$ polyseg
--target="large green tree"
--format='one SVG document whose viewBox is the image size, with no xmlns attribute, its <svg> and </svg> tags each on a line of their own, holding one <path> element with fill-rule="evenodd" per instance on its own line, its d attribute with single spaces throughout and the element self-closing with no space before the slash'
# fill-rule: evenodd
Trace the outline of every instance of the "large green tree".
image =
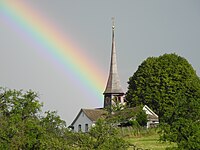
<svg viewBox="0 0 200 150">
<path fill-rule="evenodd" d="M 165 54 L 158 57 L 150 57 L 143 61 L 136 72 L 129 78 L 128 85 L 128 90 L 126 94 L 126 98 L 128 106 L 135 106 L 143 104 L 143 105 L 147 105 L 151 108 L 162 118 L 168 106 L 173 106 L 176 100 L 177 94 L 185 97 L 192 97 L 199 96 L 194 92 L 190 92 L 186 94 L 189 90 L 188 83 L 194 81 L 200 84 L 200 80 L 195 71 L 185 58 L 179 56 L 175 54 Z M 198 90 L 198 86 L 197 88 L 194 90 Z"/>
<path fill-rule="evenodd" d="M 174 142 L 177 143 L 179 149 L 188 150 L 193 150 L 200 149 L 200 93 L 200 87 L 198 83 L 198 81 L 191 81 L 187 83 L 187 89 L 189 90 L 185 91 L 185 95 L 180 94 L 182 93 L 177 93 L 177 96 L 175 101 L 173 107 L 168 107 L 165 114 L 164 113 L 163 119 L 166 122 L 161 122 L 160 129 L 161 129 L 160 134 L 161 132 L 161 140 L 166 141 Z"/>
<path fill-rule="evenodd" d="M 178 143 L 179 148 L 188 149 L 192 149 L 199 148 L 200 143 L 199 139 L 200 121 L 200 80 L 195 71 L 185 58 L 179 56 L 175 54 L 165 54 L 158 57 L 150 57 L 145 60 L 139 67 L 137 71 L 130 77 L 128 82 L 129 86 L 126 95 L 127 104 L 130 106 L 134 106 L 142 104 L 146 104 L 151 108 L 159 115 L 162 129 L 162 140 L 166 140 Z M 185 146 L 192 146 L 196 145 L 195 148 Z"/>
</svg>

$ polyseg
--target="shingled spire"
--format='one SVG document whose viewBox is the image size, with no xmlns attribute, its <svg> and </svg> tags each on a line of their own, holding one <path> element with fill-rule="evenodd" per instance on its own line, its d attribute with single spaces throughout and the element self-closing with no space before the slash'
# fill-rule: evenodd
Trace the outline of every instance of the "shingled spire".
<svg viewBox="0 0 200 150">
<path fill-rule="evenodd" d="M 119 102 L 123 102 L 123 99 L 124 93 L 121 86 L 117 70 L 116 52 L 115 45 L 114 31 L 115 27 L 114 24 L 114 20 L 113 18 L 112 33 L 112 44 L 111 55 L 111 59 L 109 75 L 106 88 L 103 94 L 104 94 L 104 108 L 107 107 L 111 107 L 114 102 L 113 103 L 113 98 Z"/>
</svg>

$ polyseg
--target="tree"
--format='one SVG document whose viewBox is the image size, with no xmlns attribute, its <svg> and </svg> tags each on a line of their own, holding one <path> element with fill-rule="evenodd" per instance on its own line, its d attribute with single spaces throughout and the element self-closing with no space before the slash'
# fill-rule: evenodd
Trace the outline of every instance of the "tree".
<svg viewBox="0 0 200 150">
<path fill-rule="evenodd" d="M 143 126 L 141 127 L 147 126 L 147 120 L 148 122 L 147 117 L 147 115 L 145 111 L 141 109 L 137 114 L 136 116 L 136 120 L 139 124 L 141 126 Z"/>
<path fill-rule="evenodd" d="M 32 150 L 44 150 L 48 149 L 55 150 L 73 150 L 78 149 L 83 150 L 94 149 L 96 150 L 109 149 L 113 150 L 118 149 L 126 149 L 128 145 L 120 136 L 117 131 L 117 128 L 113 127 L 112 124 L 108 123 L 104 120 L 97 121 L 95 126 L 87 133 L 76 133 L 69 131 L 66 125 L 65 121 L 61 120 L 60 116 L 54 111 L 48 111 L 44 113 L 41 110 L 42 106 L 36 93 L 32 91 L 25 92 L 21 90 L 19 91 L 15 90 L 11 90 L 0 88 L 0 149 L 8 149 L 17 150 L 21 149 Z"/>
<path fill-rule="evenodd" d="M 11 90 L 1 89 L 0 100 L 0 116 L 1 114 L 0 121 L 0 148 L 3 149 L 23 149 L 27 148 L 28 149 L 31 147 L 36 148 L 39 142 L 37 137 L 40 135 L 40 128 L 39 123 L 38 114 L 41 110 L 41 106 L 42 106 L 37 99 L 37 95 L 34 93 L 30 91 L 24 93 L 21 91 Z"/>
<path fill-rule="evenodd" d="M 40 117 L 40 124 L 43 130 L 43 134 L 41 138 L 40 145 L 40 149 L 53 149 L 57 150 L 72 149 L 71 147 L 72 143 L 67 139 L 69 132 L 68 127 L 67 129 L 65 121 L 61 120 L 60 116 L 59 115 L 58 116 L 56 111 L 46 111 L 45 114 L 45 116 Z"/>
<path fill-rule="evenodd" d="M 177 143 L 179 148 L 186 149 L 199 149 L 200 142 L 199 139 L 200 125 L 200 80 L 196 73 L 192 67 L 185 58 L 179 56 L 175 54 L 165 54 L 158 57 L 150 57 L 145 60 L 139 67 L 132 77 L 130 77 L 128 82 L 129 86 L 126 95 L 127 104 L 132 107 L 140 104 L 147 105 L 158 114 L 161 122 L 162 140 L 166 140 Z"/>
<path fill-rule="evenodd" d="M 177 93 L 181 94 L 181 96 L 185 96 L 185 92 L 188 90 L 187 83 L 195 80 L 199 85 L 200 83 L 199 77 L 196 74 L 196 73 L 192 67 L 185 58 L 178 56 L 175 54 L 164 54 L 163 56 L 157 57 L 150 57 L 145 60 L 139 67 L 137 71 L 129 79 L 128 84 L 128 90 L 126 94 L 126 100 L 128 105 L 132 107 L 143 104 L 143 105 L 147 105 L 158 114 L 161 120 L 168 106 L 173 106 L 177 96 Z M 194 97 L 194 93 L 190 93 L 187 97 L 191 96 Z"/>
<path fill-rule="evenodd" d="M 67 128 L 65 126 L 65 122 L 61 120 L 59 116 L 57 116 L 55 112 L 46 112 L 46 116 L 41 116 L 41 111 L 42 105 L 39 101 L 39 99 L 36 93 L 32 91 L 23 92 L 21 89 L 20 91 L 14 90 L 9 90 L 1 88 L 0 95 L 0 149 L 37 149 L 68 149 L 67 143 L 65 139 L 65 136 Z"/>
<path fill-rule="evenodd" d="M 143 106 L 138 106 L 130 108 L 131 107 L 127 107 L 127 105 L 123 105 L 122 107 L 119 107 L 119 105 L 115 105 L 117 106 L 113 106 L 112 113 L 107 114 L 106 118 L 105 116 L 106 121 L 112 124 L 119 125 L 117 126 L 125 127 L 130 126 L 138 128 L 143 127 L 147 125 L 147 115 L 145 111 L 143 110 Z"/>
<path fill-rule="evenodd" d="M 187 84 L 187 85 L 189 89 L 184 96 L 177 94 L 177 97 L 175 103 L 173 107 L 169 107 L 167 111 L 164 115 L 163 117 L 166 122 L 162 122 L 160 126 L 161 128 L 161 140 L 165 141 L 176 142 L 178 146 L 179 149 L 193 150 L 200 149 L 200 93 L 200 87 L 197 82 L 193 81 L 192 81 Z M 191 95 L 191 93 L 195 94 L 197 96 L 193 97 L 188 97 L 185 95 Z M 198 91 L 195 89 L 199 89 Z"/>
</svg>

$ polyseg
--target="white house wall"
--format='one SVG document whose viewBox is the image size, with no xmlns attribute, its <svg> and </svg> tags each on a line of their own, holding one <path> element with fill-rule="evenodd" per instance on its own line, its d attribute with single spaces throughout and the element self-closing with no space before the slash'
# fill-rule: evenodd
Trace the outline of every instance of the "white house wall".
<svg viewBox="0 0 200 150">
<path fill-rule="evenodd" d="M 82 111 L 80 115 L 78 117 L 76 121 L 73 126 L 74 126 L 74 131 L 77 132 L 79 131 L 78 127 L 79 129 L 79 125 L 81 125 L 81 131 L 84 132 L 85 132 L 86 128 L 85 127 L 86 124 L 88 124 L 88 126 L 90 129 L 93 123 L 85 114 L 83 111 Z"/>
</svg>

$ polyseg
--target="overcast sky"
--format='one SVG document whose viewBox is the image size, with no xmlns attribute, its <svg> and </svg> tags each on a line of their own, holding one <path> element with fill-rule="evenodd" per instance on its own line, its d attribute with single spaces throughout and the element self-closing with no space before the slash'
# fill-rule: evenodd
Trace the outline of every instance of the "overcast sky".
<svg viewBox="0 0 200 150">
<path fill-rule="evenodd" d="M 118 69 L 119 74 L 124 91 L 126 92 L 128 79 L 137 69 L 140 64 L 148 57 L 162 55 L 166 53 L 175 53 L 186 58 L 196 71 L 199 77 L 200 73 L 200 4 L 200 0 L 98 0 L 36 0 L 32 1 L 27 1 L 29 5 L 50 22 L 54 24 L 65 36 L 78 46 L 80 51 L 88 56 L 97 68 L 102 69 L 104 73 L 105 87 L 108 74 L 110 61 L 111 43 L 111 27 L 112 25 L 111 18 L 115 16 L 115 35 L 117 55 Z M 92 97 L 91 99 L 81 94 L 83 93 L 77 86 L 85 87 L 81 83 L 75 84 L 59 69 L 52 62 L 39 52 L 30 44 L 25 41 L 13 28 L 8 26 L 1 14 L 0 17 L 0 76 L 0 86 L 15 89 L 22 89 L 26 90 L 31 89 L 39 93 L 41 102 L 44 102 L 44 110 L 57 110 L 62 119 L 69 125 L 75 117 L 81 108 L 103 107 L 103 95 L 101 100 L 97 100 Z M 90 89 L 86 87 L 85 92 L 90 93 Z M 104 89 L 100 92 L 103 93 Z"/>
</svg>

